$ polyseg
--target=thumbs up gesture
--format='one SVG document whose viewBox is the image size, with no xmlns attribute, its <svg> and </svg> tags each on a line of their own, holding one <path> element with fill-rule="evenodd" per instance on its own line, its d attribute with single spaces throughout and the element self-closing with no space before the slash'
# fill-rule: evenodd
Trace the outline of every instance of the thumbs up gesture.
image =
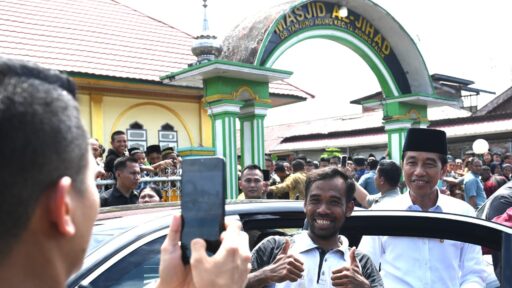
<svg viewBox="0 0 512 288">
<path fill-rule="evenodd" d="M 265 268 L 265 278 L 271 282 L 276 283 L 280 283 L 285 281 L 289 281 L 294 282 L 301 278 L 304 270 L 304 263 L 293 255 L 287 253 L 290 247 L 290 242 L 287 238 L 286 241 L 281 251 L 273 263 Z"/>
<path fill-rule="evenodd" d="M 355 255 L 356 249 L 352 248 L 349 253 L 349 261 L 348 265 L 344 266 L 333 271 L 331 279 L 333 287 L 370 287 L 368 280 L 366 280 L 362 274 L 357 260 Z"/>
</svg>

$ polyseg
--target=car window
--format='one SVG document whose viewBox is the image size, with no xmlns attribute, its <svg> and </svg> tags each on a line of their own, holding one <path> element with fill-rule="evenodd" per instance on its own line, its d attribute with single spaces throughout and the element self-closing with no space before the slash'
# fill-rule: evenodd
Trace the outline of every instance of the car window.
<svg viewBox="0 0 512 288">
<path fill-rule="evenodd" d="M 249 237 L 249 247 L 251 251 L 262 241 L 266 238 L 272 236 L 289 236 L 301 231 L 303 229 L 299 228 L 277 228 L 275 229 L 255 229 L 245 230 Z"/>
<path fill-rule="evenodd" d="M 89 287 L 95 288 L 102 287 L 110 287 L 114 288 L 129 287 L 142 287 L 152 282 L 159 277 L 160 248 L 166 236 L 162 236 L 147 243 L 131 252 L 106 270 L 90 283 Z"/>
</svg>

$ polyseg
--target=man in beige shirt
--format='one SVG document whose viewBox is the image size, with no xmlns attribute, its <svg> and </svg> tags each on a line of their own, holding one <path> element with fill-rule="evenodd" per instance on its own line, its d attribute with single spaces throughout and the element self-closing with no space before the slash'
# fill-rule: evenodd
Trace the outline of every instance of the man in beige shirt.
<svg viewBox="0 0 512 288">
<path fill-rule="evenodd" d="M 287 177 L 283 183 L 274 186 L 268 187 L 268 191 L 274 194 L 282 194 L 288 192 L 291 200 L 304 200 L 306 175 L 305 170 L 305 165 L 304 161 L 300 160 L 295 160 L 292 164 L 292 172 L 294 173 Z"/>
</svg>

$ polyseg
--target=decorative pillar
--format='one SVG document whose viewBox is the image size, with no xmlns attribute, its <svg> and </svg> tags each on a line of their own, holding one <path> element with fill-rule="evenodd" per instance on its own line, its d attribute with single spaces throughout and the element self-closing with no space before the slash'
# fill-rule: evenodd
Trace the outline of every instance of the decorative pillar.
<svg viewBox="0 0 512 288">
<path fill-rule="evenodd" d="M 238 195 L 236 121 L 240 113 L 240 107 L 244 106 L 241 118 L 243 135 L 242 137 L 243 153 L 247 155 L 244 163 L 254 163 L 263 166 L 264 162 L 264 151 L 263 120 L 266 114 L 266 110 L 271 107 L 271 100 L 269 96 L 269 83 L 289 78 L 292 72 L 242 63 L 219 60 L 203 61 L 201 60 L 188 68 L 160 77 L 164 83 L 192 86 L 203 86 L 204 96 L 202 100 L 205 108 L 211 118 L 212 136 L 212 143 L 218 156 L 224 157 L 226 164 L 227 199 L 236 199 Z M 203 145 L 207 145 L 208 135 L 203 132 Z M 201 121 L 201 125 L 206 125 L 207 121 Z"/>
<path fill-rule="evenodd" d="M 99 142 L 105 144 L 104 140 L 105 140 L 104 136 L 103 121 L 103 97 L 101 94 L 91 93 L 90 99 L 91 123 L 91 131 L 92 137 L 98 139 Z"/>
<path fill-rule="evenodd" d="M 412 127 L 413 121 L 411 120 L 388 120 L 390 121 L 385 121 L 384 126 L 386 132 L 388 137 L 388 157 L 395 162 L 400 164 L 402 159 L 402 150 L 406 135 L 408 129 Z"/>
<path fill-rule="evenodd" d="M 214 147 L 216 150 L 216 155 L 225 159 L 226 163 L 226 174 L 227 184 L 226 199 L 236 199 L 238 196 L 238 180 L 237 157 L 236 132 L 236 122 L 243 102 L 231 100 L 220 100 L 207 103 L 209 115 L 211 116 L 212 120 L 213 141 Z"/>
<path fill-rule="evenodd" d="M 242 163 L 241 162 L 242 167 L 252 164 L 255 164 L 261 167 L 264 167 L 265 148 L 264 145 L 264 118 L 266 117 L 267 111 L 271 106 L 270 104 L 249 102 L 241 108 L 239 119 L 240 121 L 240 135 Z"/>
</svg>

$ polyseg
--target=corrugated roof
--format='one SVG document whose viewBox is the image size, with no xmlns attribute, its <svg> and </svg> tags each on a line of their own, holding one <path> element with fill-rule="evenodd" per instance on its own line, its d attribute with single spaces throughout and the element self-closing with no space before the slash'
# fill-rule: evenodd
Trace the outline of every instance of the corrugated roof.
<svg viewBox="0 0 512 288">
<path fill-rule="evenodd" d="M 160 82 L 160 76 L 185 68 L 197 60 L 191 52 L 193 36 L 113 0 L 5 0 L 0 3 L 0 55 L 36 62 L 46 67 L 68 72 L 76 72 L 107 76 Z M 311 98 L 312 94 L 285 82 L 271 83 L 270 89 L 271 93 Z"/>
<path fill-rule="evenodd" d="M 508 100 L 512 97 L 512 86 L 505 91 L 500 95 L 496 97 L 481 108 L 473 114 L 473 115 L 477 116 L 489 114 L 493 112 L 493 110 L 500 106 L 503 103 Z"/>
<path fill-rule="evenodd" d="M 309 150 L 315 150 L 324 149 L 330 147 L 350 147 L 365 146 L 386 145 L 387 141 L 387 135 L 384 131 L 380 132 L 379 129 L 384 130 L 381 124 L 377 126 L 373 119 L 374 114 L 369 117 L 357 118 L 359 122 L 368 124 L 366 128 L 350 129 L 349 122 L 345 122 L 339 129 L 328 134 L 314 133 L 306 134 L 301 137 L 297 135 L 293 136 L 297 130 L 292 124 L 270 127 L 265 128 L 266 136 L 266 152 L 275 153 L 288 151 Z M 448 118 L 429 119 L 432 121 L 431 128 L 443 130 L 446 132 L 449 139 L 493 134 L 512 133 L 512 119 L 509 114 L 498 114 L 493 117 L 488 116 Z M 436 109 L 437 114 L 448 111 L 452 108 Z"/>
<path fill-rule="evenodd" d="M 285 143 L 281 143 L 272 148 L 267 152 L 275 153 L 287 151 L 306 150 L 319 150 L 331 147 L 353 147 L 362 146 L 381 145 L 387 143 L 387 133 L 374 133 L 376 134 L 371 134 L 351 136 L 340 137 L 336 138 L 322 139 L 323 138 L 316 139 Z"/>
</svg>

